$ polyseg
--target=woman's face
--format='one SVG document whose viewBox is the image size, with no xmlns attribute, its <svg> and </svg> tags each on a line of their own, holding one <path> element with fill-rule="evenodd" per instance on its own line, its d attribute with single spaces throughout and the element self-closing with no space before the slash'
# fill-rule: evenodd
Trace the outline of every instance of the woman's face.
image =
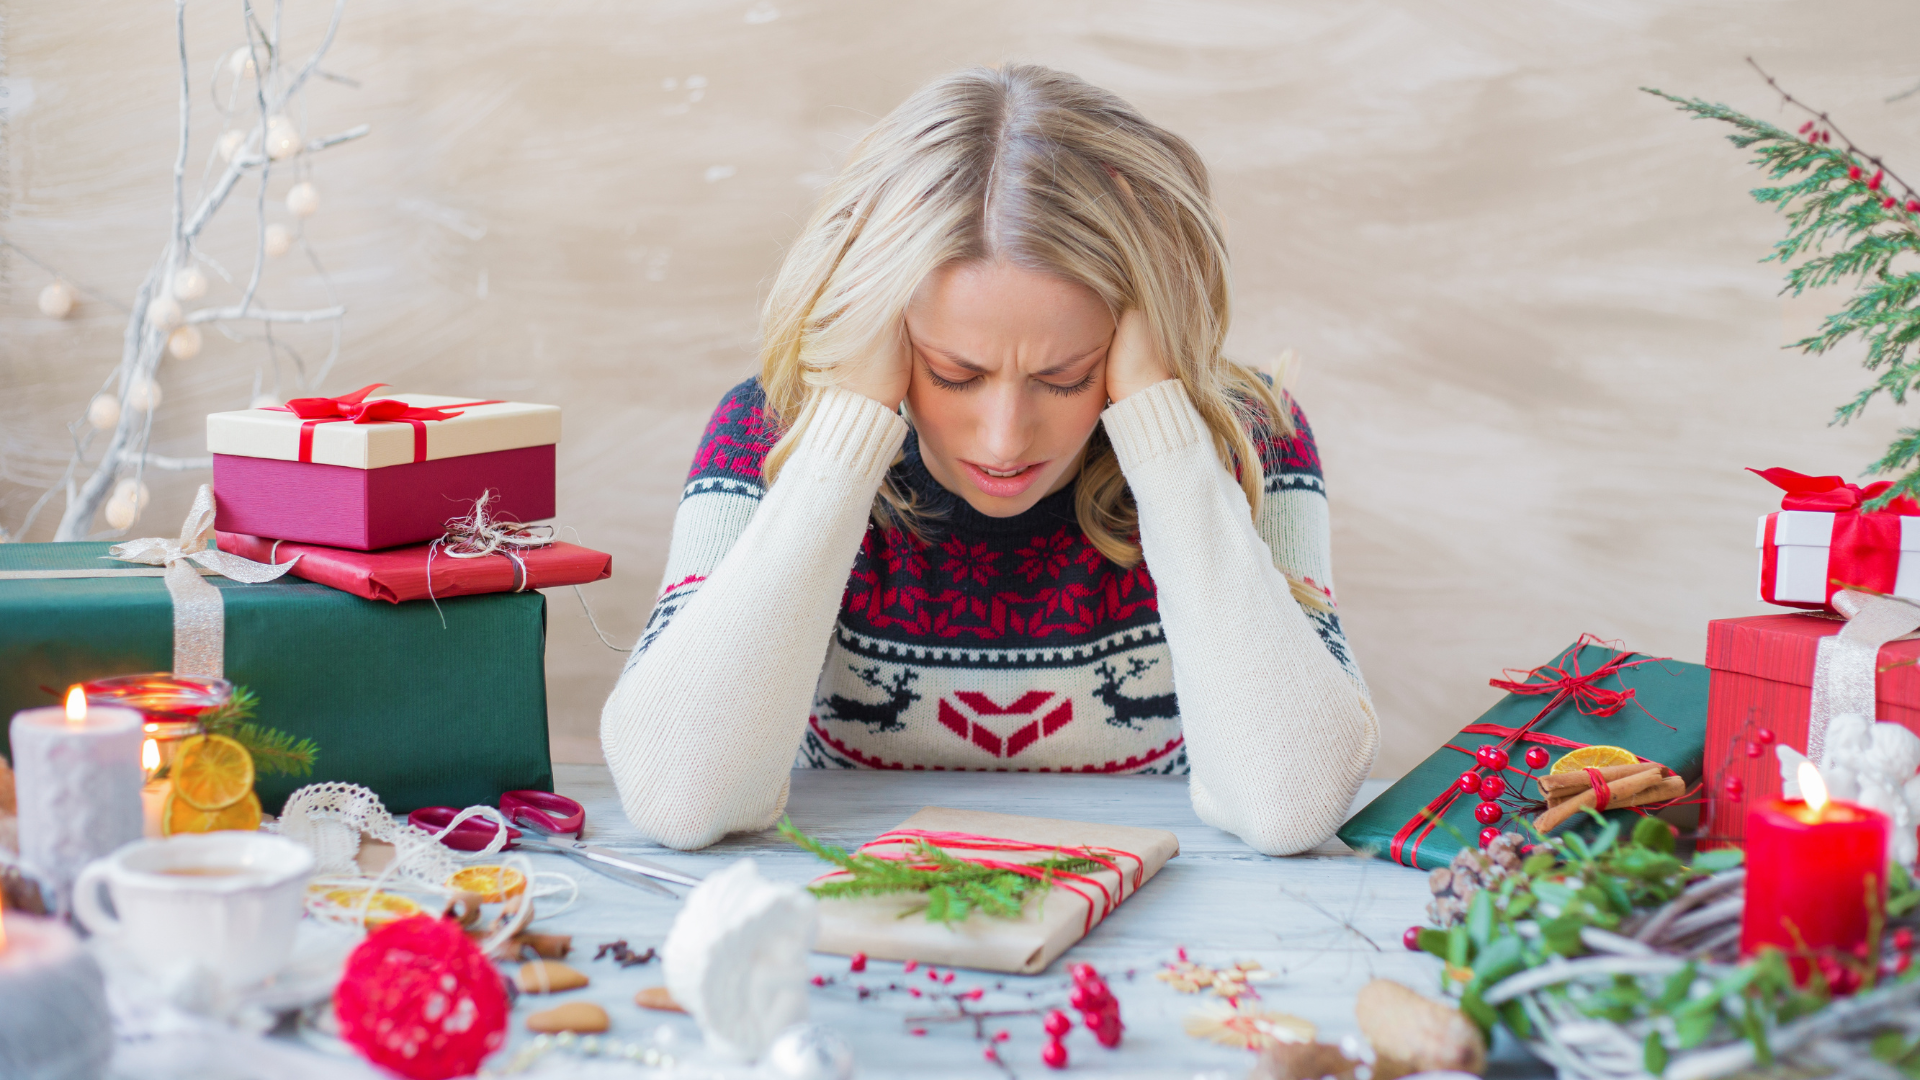
<svg viewBox="0 0 1920 1080">
<path fill-rule="evenodd" d="M 926 467 L 936 480 L 982 513 L 999 518 L 1018 515 L 1069 483 L 1077 473 L 1081 455 L 1106 403 L 1106 358 L 1116 325 L 1097 294 L 1077 283 L 999 263 L 970 262 L 950 265 L 927 278 L 905 312 L 912 368 L 907 397 Z"/>
</svg>

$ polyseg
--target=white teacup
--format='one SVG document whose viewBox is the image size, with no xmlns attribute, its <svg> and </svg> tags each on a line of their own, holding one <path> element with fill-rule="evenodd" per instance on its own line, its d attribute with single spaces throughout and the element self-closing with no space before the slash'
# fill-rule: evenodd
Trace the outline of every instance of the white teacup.
<svg viewBox="0 0 1920 1080">
<path fill-rule="evenodd" d="M 73 888 L 73 910 L 82 925 L 155 975 L 192 965 L 203 967 L 231 989 L 247 986 L 270 976 L 286 964 L 303 911 L 305 884 L 316 862 L 311 851 L 299 843 L 271 834 L 225 831 L 137 841 L 85 866 Z M 109 914 L 99 900 L 102 886 L 109 892 L 115 914 Z"/>
</svg>

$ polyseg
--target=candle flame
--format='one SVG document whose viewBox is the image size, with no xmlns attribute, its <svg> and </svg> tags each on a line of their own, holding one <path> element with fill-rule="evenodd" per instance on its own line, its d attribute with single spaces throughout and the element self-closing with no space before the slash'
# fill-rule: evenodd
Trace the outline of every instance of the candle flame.
<svg viewBox="0 0 1920 1080">
<path fill-rule="evenodd" d="M 1810 761 L 1802 761 L 1799 766 L 1797 777 L 1803 799 L 1810 810 L 1820 811 L 1829 800 L 1829 792 L 1819 769 Z"/>
<path fill-rule="evenodd" d="M 85 721 L 87 717 L 87 701 L 83 688 L 76 684 L 71 689 L 66 699 L 66 717 L 69 722 L 77 724 Z"/>
<path fill-rule="evenodd" d="M 157 769 L 160 763 L 160 756 L 157 741 L 151 738 L 144 740 L 141 758 L 142 767 L 150 773 Z"/>
</svg>

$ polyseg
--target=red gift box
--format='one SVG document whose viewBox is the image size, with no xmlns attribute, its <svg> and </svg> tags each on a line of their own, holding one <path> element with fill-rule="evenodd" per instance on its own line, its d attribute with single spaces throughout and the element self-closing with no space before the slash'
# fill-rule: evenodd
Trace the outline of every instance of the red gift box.
<svg viewBox="0 0 1920 1080">
<path fill-rule="evenodd" d="M 1711 621 L 1705 663 L 1711 669 L 1706 747 L 1708 814 L 1702 847 L 1737 846 L 1743 842 L 1746 813 L 1752 804 L 1781 796 L 1780 769 L 1773 745 L 1783 745 L 1805 752 L 1808 740 L 1813 678 L 1820 640 L 1838 634 L 1846 622 L 1816 615 L 1782 614 Z M 1880 648 L 1876 664 L 1876 718 L 1920 732 L 1920 639 L 1895 641 Z M 1739 779 L 1737 798 L 1726 791 L 1728 777 Z M 1762 730 L 1773 733 L 1772 745 L 1755 737 Z M 1749 744 L 1761 751 L 1750 755 Z"/>
<path fill-rule="evenodd" d="M 442 551 L 434 554 L 429 568 L 429 543 L 378 552 L 360 552 L 218 531 L 218 549 L 265 563 L 287 563 L 297 557 L 290 574 L 366 598 L 393 602 L 577 585 L 610 577 L 611 555 L 559 541 L 540 548 L 518 549 L 512 557 L 500 554 L 477 558 L 455 558 Z"/>
<path fill-rule="evenodd" d="M 489 452 L 372 469 L 221 454 L 212 455 L 218 530 L 366 551 L 432 540 L 443 535 L 448 519 L 458 516 L 486 491 L 493 492 L 492 511 L 517 521 L 535 521 L 555 516 L 555 445 L 544 445 Z"/>
</svg>

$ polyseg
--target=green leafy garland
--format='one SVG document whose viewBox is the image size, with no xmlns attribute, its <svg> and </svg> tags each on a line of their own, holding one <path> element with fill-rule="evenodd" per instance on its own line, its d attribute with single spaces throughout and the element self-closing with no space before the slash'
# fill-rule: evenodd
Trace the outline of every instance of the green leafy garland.
<svg viewBox="0 0 1920 1080">
<path fill-rule="evenodd" d="M 1051 890 L 1055 874 L 1093 873 L 1108 866 L 1092 858 L 1054 857 L 1027 864 L 1045 872 L 1038 878 L 968 862 L 952 856 L 924 840 L 914 840 L 909 849 L 910 861 L 851 853 L 808 836 L 798 830 L 788 818 L 779 823 L 778 830 L 797 845 L 841 869 L 848 877 L 808 886 L 812 894 L 824 898 L 850 898 L 913 893 L 924 894 L 925 904 L 902 913 L 902 917 L 923 910 L 928 922 L 959 923 L 975 911 L 994 918 L 1019 918 L 1028 897 Z"/>
<path fill-rule="evenodd" d="M 1464 922 L 1446 929 L 1422 929 L 1417 945 L 1446 962 L 1443 979 L 1463 1011 L 1488 1033 L 1500 1023 L 1521 1039 L 1533 1038 L 1532 1022 L 1518 999 L 1493 1008 L 1483 997 L 1498 982 L 1554 959 L 1588 954 L 1580 933 L 1588 927 L 1614 931 L 1628 918 L 1667 903 L 1698 879 L 1739 865 L 1744 854 L 1736 849 L 1701 853 L 1688 865 L 1676 855 L 1673 829 L 1657 818 L 1645 817 L 1623 839 L 1620 821 L 1608 821 L 1590 841 L 1571 834 L 1540 841 L 1518 869 L 1494 888 L 1474 892 Z M 1834 994 L 1817 968 L 1806 988 L 1797 988 L 1785 954 L 1769 948 L 1721 976 L 1703 992 L 1695 988 L 1698 968 L 1689 963 L 1653 994 L 1631 977 L 1619 976 L 1609 988 L 1582 1001 L 1582 1010 L 1596 1018 L 1622 1024 L 1658 1016 L 1671 1019 L 1675 1045 L 1669 1046 L 1657 1031 L 1649 1034 L 1644 1050 L 1646 1071 L 1659 1076 L 1673 1050 L 1692 1049 L 1720 1031 L 1753 1042 L 1762 1065 L 1771 1062 L 1765 1035 L 1775 1026 L 1824 1008 Z M 1895 863 L 1885 916 L 1898 917 L 1920 906 L 1920 892 Z M 1920 1070 L 1920 1041 L 1897 1036 L 1874 1049 L 1881 1060 Z M 1875 927 L 1867 961 L 1836 957 L 1857 975 L 1861 989 L 1871 988 L 1878 976 L 1882 922 Z M 1918 966 L 1895 978 L 1900 982 L 1920 977 Z"/>
<path fill-rule="evenodd" d="M 297 738 L 283 731 L 255 723 L 254 718 L 259 704 L 257 696 L 246 687 L 236 686 L 226 702 L 200 715 L 197 720 L 204 733 L 229 737 L 245 748 L 252 757 L 257 775 L 311 776 L 319 748 L 310 738 Z M 166 776 L 164 767 L 155 774 L 156 779 Z"/>
<path fill-rule="evenodd" d="M 1786 215 L 1790 231 L 1766 260 L 1789 264 L 1786 291 L 1794 295 L 1857 277 L 1860 289 L 1841 311 L 1827 317 L 1820 332 L 1792 344 L 1806 353 L 1822 354 L 1856 334 L 1868 348 L 1863 365 L 1877 376 L 1871 385 L 1836 410 L 1833 423 L 1844 424 L 1858 416 L 1875 396 L 1884 392 L 1898 405 L 1920 384 L 1920 270 L 1891 266 L 1899 256 L 1920 254 L 1920 194 L 1886 168 L 1882 160 L 1851 143 L 1826 114 L 1808 108 L 1767 77 L 1786 102 L 1812 116 L 1795 134 L 1720 104 L 1642 88 L 1700 119 L 1721 121 L 1737 129 L 1727 139 L 1740 149 L 1754 151 L 1753 163 L 1779 184 L 1750 191 L 1758 202 L 1776 207 Z M 1876 510 L 1898 495 L 1920 496 L 1920 428 L 1904 428 L 1869 472 L 1907 471 L 1869 506 Z"/>
</svg>

